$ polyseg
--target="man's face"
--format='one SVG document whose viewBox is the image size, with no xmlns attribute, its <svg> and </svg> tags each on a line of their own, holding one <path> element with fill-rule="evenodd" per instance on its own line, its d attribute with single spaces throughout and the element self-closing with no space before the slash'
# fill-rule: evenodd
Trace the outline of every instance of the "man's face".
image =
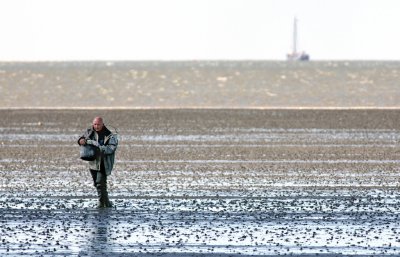
<svg viewBox="0 0 400 257">
<path fill-rule="evenodd" d="M 98 132 L 102 130 L 104 125 L 103 122 L 103 120 L 101 119 L 95 118 L 93 121 L 93 125 L 92 123 L 94 130 Z"/>
</svg>

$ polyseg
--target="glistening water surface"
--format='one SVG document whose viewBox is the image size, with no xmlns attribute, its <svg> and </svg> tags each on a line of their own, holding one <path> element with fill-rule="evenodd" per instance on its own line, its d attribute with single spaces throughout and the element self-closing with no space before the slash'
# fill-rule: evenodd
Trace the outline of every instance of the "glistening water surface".
<svg viewBox="0 0 400 257">
<path fill-rule="evenodd" d="M 96 195 L 86 163 L 78 159 L 77 138 L 98 112 L 92 111 L 55 111 L 16 110 L 0 111 L 4 121 L 0 131 L 0 256 L 51 256 L 56 255 L 95 256 L 249 256 L 258 255 L 337 256 L 341 255 L 372 256 L 400 255 L 400 202 L 398 173 L 400 168 L 399 149 L 400 132 L 398 125 L 400 111 L 369 111 L 253 110 L 158 110 L 136 111 L 104 111 L 105 119 L 119 130 L 120 140 L 115 169 L 109 179 L 109 189 L 114 208 L 96 210 Z"/>
</svg>

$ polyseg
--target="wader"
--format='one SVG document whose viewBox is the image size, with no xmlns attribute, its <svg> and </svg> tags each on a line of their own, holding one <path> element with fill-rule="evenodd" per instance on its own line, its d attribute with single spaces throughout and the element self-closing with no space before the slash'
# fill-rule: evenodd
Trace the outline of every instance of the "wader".
<svg viewBox="0 0 400 257">
<path fill-rule="evenodd" d="M 96 188 L 99 202 L 97 207 L 100 208 L 108 208 L 112 207 L 112 205 L 110 201 L 109 201 L 107 189 L 107 176 L 105 172 L 104 162 L 105 161 L 101 160 L 100 170 L 99 171 L 90 169 L 91 174 L 93 179 L 94 185 Z"/>
</svg>

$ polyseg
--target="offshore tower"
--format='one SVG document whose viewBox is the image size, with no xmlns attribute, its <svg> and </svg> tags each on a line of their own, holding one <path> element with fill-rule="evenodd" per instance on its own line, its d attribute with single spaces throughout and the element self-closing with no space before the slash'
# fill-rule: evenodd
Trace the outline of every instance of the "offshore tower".
<svg viewBox="0 0 400 257">
<path fill-rule="evenodd" d="M 304 51 L 300 52 L 298 52 L 297 47 L 298 43 L 297 34 L 297 19 L 295 16 L 293 26 L 292 51 L 292 52 L 287 54 L 287 60 L 290 61 L 308 61 L 310 60 L 310 56 L 306 53 Z"/>
</svg>

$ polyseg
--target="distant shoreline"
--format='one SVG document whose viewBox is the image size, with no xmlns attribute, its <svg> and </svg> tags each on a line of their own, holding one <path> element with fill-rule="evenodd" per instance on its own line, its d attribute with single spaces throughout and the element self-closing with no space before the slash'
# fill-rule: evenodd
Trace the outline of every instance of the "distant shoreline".
<svg viewBox="0 0 400 257">
<path fill-rule="evenodd" d="M 294 62 L 283 59 L 228 59 L 189 59 L 175 60 L 159 59 L 137 60 L 114 60 L 110 59 L 110 60 L 105 59 L 101 60 L 92 60 L 88 59 L 82 60 L 76 59 L 78 60 L 0 60 L 0 63 L 86 63 L 90 62 L 101 63 L 106 63 L 110 62 L 115 63 L 150 63 L 154 62 L 169 63 L 180 63 L 217 62 L 237 62 L 235 63 L 244 62 L 272 62 L 295 63 L 300 63 L 298 62 Z M 316 63 L 331 62 L 385 62 L 400 62 L 400 60 L 392 59 L 394 60 L 384 59 L 336 59 L 330 59 L 332 60 L 324 59 L 312 59 L 314 60 L 307 62 L 310 63 L 318 62 Z"/>
<path fill-rule="evenodd" d="M 0 67 L 6 65 L 29 65 L 33 64 L 38 65 L 70 65 L 74 66 L 85 65 L 97 65 L 110 67 L 114 66 L 118 66 L 118 64 L 138 64 L 147 66 L 156 64 L 158 65 L 165 64 L 184 65 L 182 66 L 199 64 L 204 65 L 212 65 L 237 64 L 250 64 L 254 66 L 258 64 L 281 64 L 291 66 L 311 66 L 321 64 L 341 64 L 345 66 L 353 64 L 360 64 L 364 63 L 369 65 L 374 64 L 380 65 L 381 64 L 399 64 L 400 60 L 314 60 L 306 62 L 299 62 L 283 60 L 250 60 L 252 59 L 244 60 L 226 60 L 220 59 L 222 60 L 21 60 L 17 61 L 9 60 L 0 60 Z"/>
<path fill-rule="evenodd" d="M 101 106 L 103 107 L 0 107 L 0 110 L 68 110 L 131 110 L 400 110 L 400 106 L 387 107 L 369 106 L 340 107 L 318 107 L 308 106 L 300 107 L 302 106 L 286 107 L 228 107 L 205 107 L 201 106 L 177 107 L 125 107 L 121 106 L 111 107 L 107 107 Z"/>
</svg>

